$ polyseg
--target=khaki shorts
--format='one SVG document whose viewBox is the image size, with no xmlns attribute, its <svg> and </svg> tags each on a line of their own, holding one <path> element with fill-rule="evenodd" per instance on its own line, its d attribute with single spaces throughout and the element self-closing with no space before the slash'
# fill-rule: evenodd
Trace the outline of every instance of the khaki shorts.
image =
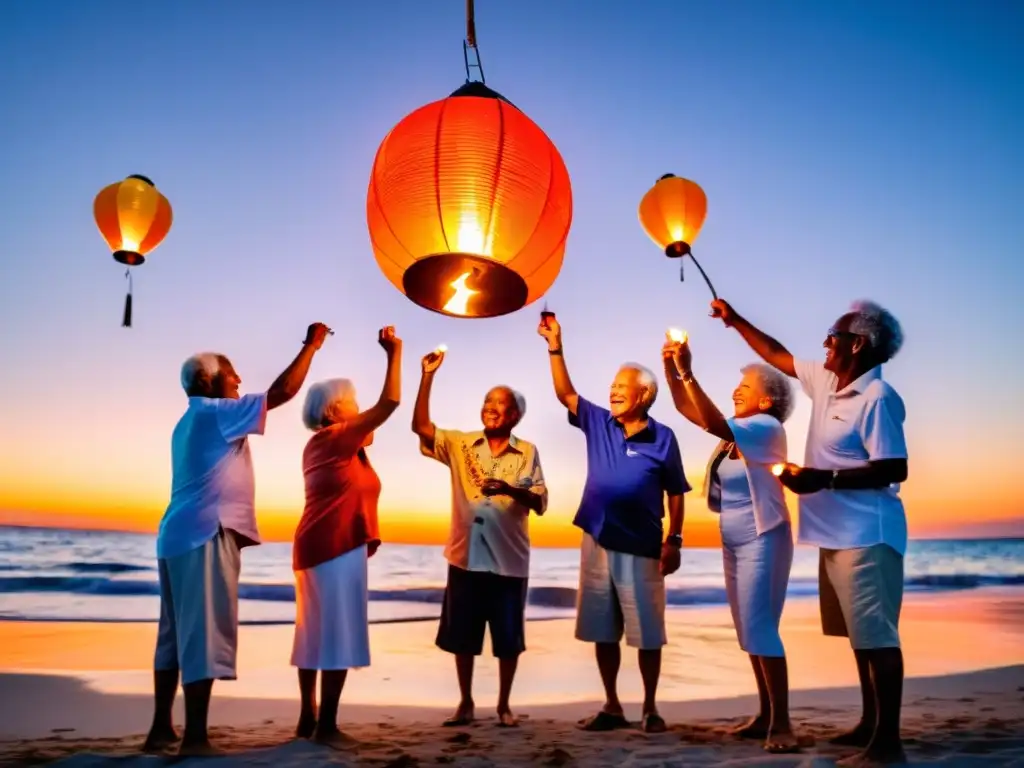
<svg viewBox="0 0 1024 768">
<path fill-rule="evenodd" d="M 660 574 L 660 560 L 603 549 L 589 534 L 584 534 L 581 550 L 580 578 L 577 605 L 576 638 L 584 642 L 618 644 L 624 633 L 628 645 L 643 650 L 659 649 L 666 644 L 665 617 L 666 596 L 664 577 Z"/>
<path fill-rule="evenodd" d="M 819 589 L 821 617 L 823 633 L 828 636 L 849 637 L 852 648 L 859 650 L 900 647 L 898 625 L 903 593 L 904 564 L 903 557 L 888 545 L 879 544 L 864 548 L 837 550 L 821 548 L 819 558 Z"/>
<path fill-rule="evenodd" d="M 160 595 L 160 616 L 154 662 L 154 670 L 180 669 L 182 685 L 208 679 L 236 680 L 237 635 L 238 631 L 238 587 L 240 572 L 240 553 L 235 533 L 221 529 L 215 537 L 197 548 L 178 556 L 157 559 Z"/>
</svg>

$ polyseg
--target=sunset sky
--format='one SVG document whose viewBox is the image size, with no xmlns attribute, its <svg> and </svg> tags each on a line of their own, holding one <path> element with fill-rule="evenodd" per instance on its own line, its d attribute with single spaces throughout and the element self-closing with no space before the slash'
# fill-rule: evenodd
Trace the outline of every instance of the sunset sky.
<svg viewBox="0 0 1024 768">
<path fill-rule="evenodd" d="M 385 360 L 375 341 L 378 327 L 392 323 L 405 341 L 404 401 L 370 451 L 382 480 L 381 527 L 388 540 L 441 541 L 450 507 L 446 469 L 420 455 L 409 426 L 421 355 L 443 341 L 451 349 L 435 385 L 433 416 L 441 427 L 474 429 L 485 389 L 504 382 L 525 393 L 530 409 L 518 432 L 538 445 L 551 493 L 550 513 L 532 528 L 537 545 L 566 545 L 576 541 L 571 522 L 586 472 L 583 437 L 568 425 L 551 389 L 544 343 L 535 333 L 539 303 L 500 319 L 470 321 L 445 318 L 414 306 L 379 273 L 368 242 L 364 202 L 370 168 L 381 138 L 407 113 L 456 89 L 463 81 L 463 0 L 175 2 L 18 0 L 0 10 L 0 50 L 6 51 L 0 126 L 0 328 L 0 523 L 154 530 L 168 498 L 170 433 L 185 404 L 177 373 L 188 354 L 207 349 L 226 352 L 243 378 L 242 391 L 264 390 L 298 350 L 308 322 L 324 321 L 336 330 L 314 362 L 310 379 L 349 376 L 367 407 L 378 395 Z M 889 307 L 904 324 L 908 342 L 885 374 L 907 402 L 911 476 L 903 490 L 913 536 L 1024 535 L 1022 364 L 1024 214 L 1024 5 L 1011 2 L 913 1 L 477 0 L 477 33 L 488 83 L 525 111 L 560 148 L 573 182 L 574 216 L 564 268 L 546 299 L 564 325 L 566 358 L 580 393 L 602 404 L 618 364 L 633 359 L 656 369 L 666 326 L 689 330 L 698 378 L 723 408 L 750 353 L 738 336 L 707 317 L 709 294 L 692 265 L 685 283 L 638 226 L 636 210 L 643 193 L 666 171 L 692 178 L 708 193 L 708 218 L 694 249 L 724 298 L 803 357 L 821 358 L 824 332 L 853 299 L 870 297 Z M 135 328 L 120 328 L 125 281 L 92 220 L 92 200 L 101 187 L 135 173 L 150 176 L 175 208 L 172 232 L 135 275 Z M 252 440 L 262 529 L 269 538 L 289 538 L 302 506 L 303 394 L 270 416 L 266 435 Z M 665 392 L 653 415 L 675 429 L 695 489 L 715 441 L 676 415 Z M 714 519 L 692 494 L 686 534 L 692 543 L 713 542 Z M 803 396 L 788 426 L 790 458 L 801 459 L 810 407 Z"/>
</svg>

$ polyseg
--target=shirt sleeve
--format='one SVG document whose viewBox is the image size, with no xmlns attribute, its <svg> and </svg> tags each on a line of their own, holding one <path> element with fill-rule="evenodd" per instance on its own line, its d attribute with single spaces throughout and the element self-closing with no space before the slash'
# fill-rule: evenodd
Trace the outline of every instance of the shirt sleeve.
<svg viewBox="0 0 1024 768">
<path fill-rule="evenodd" d="M 267 411 L 267 397 L 265 393 L 258 394 L 247 394 L 237 399 L 219 398 L 215 401 L 218 425 L 222 435 L 227 442 L 233 442 L 252 434 L 262 435 L 264 433 Z"/>
<path fill-rule="evenodd" d="M 866 406 L 861 425 L 861 436 L 870 461 L 877 461 L 889 459 L 907 459 L 908 455 L 903 425 L 905 418 L 905 408 L 901 397 L 891 388 L 883 384 L 879 388 L 876 395 Z"/>
<path fill-rule="evenodd" d="M 670 431 L 671 436 L 665 461 L 661 469 L 662 488 L 668 495 L 673 496 L 684 494 L 690 491 L 691 487 L 686 479 L 681 456 L 681 452 L 675 434 Z M 669 429 L 667 427 L 660 428 Z"/>
<path fill-rule="evenodd" d="M 548 502 L 548 492 L 538 452 L 535 446 L 532 451 L 532 460 L 527 470 L 518 481 L 517 485 L 522 488 L 529 490 L 541 496 L 541 506 L 540 515 L 546 511 Z"/>
<path fill-rule="evenodd" d="M 803 392 L 813 400 L 818 398 L 822 394 L 828 392 L 834 374 L 826 370 L 822 362 L 794 359 L 794 368 Z"/>
<path fill-rule="evenodd" d="M 765 465 L 785 462 L 787 458 L 787 451 L 785 430 L 778 420 L 766 414 L 759 414 L 742 418 L 728 418 L 727 422 L 733 434 L 735 442 L 745 461 Z"/>
<path fill-rule="evenodd" d="M 452 449 L 463 433 L 451 430 L 435 429 L 434 441 L 432 449 L 426 446 L 421 442 L 421 451 L 424 455 L 435 459 L 446 466 L 450 466 Z"/>
<path fill-rule="evenodd" d="M 571 411 L 567 411 L 569 424 L 578 428 L 585 434 L 589 434 L 593 429 L 595 424 L 600 423 L 600 419 L 610 417 L 610 411 L 595 405 L 581 396 L 579 396 L 577 402 L 577 410 L 575 415 Z"/>
</svg>

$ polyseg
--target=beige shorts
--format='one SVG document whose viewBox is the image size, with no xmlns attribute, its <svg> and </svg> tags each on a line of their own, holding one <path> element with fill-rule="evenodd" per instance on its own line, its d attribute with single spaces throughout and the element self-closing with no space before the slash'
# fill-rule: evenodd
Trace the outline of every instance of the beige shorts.
<svg viewBox="0 0 1024 768">
<path fill-rule="evenodd" d="M 823 633 L 828 636 L 849 637 L 852 648 L 859 650 L 900 647 L 898 628 L 903 592 L 904 565 L 902 556 L 888 545 L 879 544 L 864 548 L 837 550 L 821 549 L 819 557 L 819 589 L 821 617 Z"/>
<path fill-rule="evenodd" d="M 238 623 L 238 587 L 240 572 L 240 550 L 234 533 L 220 529 L 217 535 L 203 545 L 181 555 L 158 559 L 160 599 L 160 615 L 154 665 L 155 670 L 180 669 L 182 685 L 208 679 L 236 680 L 236 666 Z"/>
<path fill-rule="evenodd" d="M 659 560 L 603 549 L 589 534 L 584 534 L 581 549 L 580 581 L 577 596 L 577 616 L 575 636 L 581 641 L 596 643 L 619 643 L 624 633 L 629 646 L 647 650 L 659 649 L 666 644 L 665 617 L 666 596 L 664 578 L 661 574 Z"/>
</svg>

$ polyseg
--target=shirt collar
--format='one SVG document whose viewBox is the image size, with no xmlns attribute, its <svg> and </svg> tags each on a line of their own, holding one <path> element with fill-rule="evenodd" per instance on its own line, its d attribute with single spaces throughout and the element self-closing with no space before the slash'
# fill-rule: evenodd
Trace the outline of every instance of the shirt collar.
<svg viewBox="0 0 1024 768">
<path fill-rule="evenodd" d="M 625 439 L 630 440 L 635 440 L 639 442 L 654 442 L 658 423 L 648 415 L 646 426 L 641 430 Z M 625 434 L 623 425 L 608 412 L 608 421 Z"/>
<path fill-rule="evenodd" d="M 856 395 L 864 392 L 871 382 L 882 379 L 882 366 L 878 365 L 869 370 L 843 388 L 834 393 L 836 397 L 843 397 Z"/>
<path fill-rule="evenodd" d="M 481 444 L 486 440 L 486 434 L 482 431 L 477 431 L 469 434 L 471 435 L 471 444 L 477 446 Z M 522 450 L 519 446 L 519 440 L 514 434 L 509 436 L 509 442 L 506 450 L 511 450 L 518 453 L 522 453 Z"/>
</svg>

